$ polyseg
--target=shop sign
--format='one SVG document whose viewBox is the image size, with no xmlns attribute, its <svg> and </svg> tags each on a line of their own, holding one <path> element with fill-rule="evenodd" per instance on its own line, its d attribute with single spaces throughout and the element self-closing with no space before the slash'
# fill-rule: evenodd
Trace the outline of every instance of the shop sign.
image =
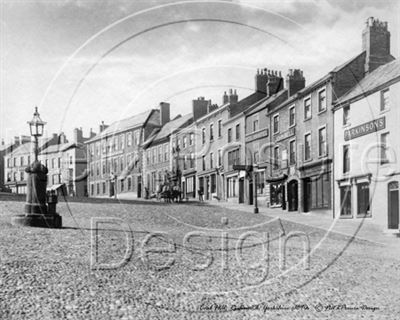
<svg viewBox="0 0 400 320">
<path fill-rule="evenodd" d="M 344 131 L 344 140 L 346 141 L 357 138 L 361 136 L 376 132 L 385 128 L 385 117 L 382 117 L 365 123 L 350 129 Z"/>
</svg>

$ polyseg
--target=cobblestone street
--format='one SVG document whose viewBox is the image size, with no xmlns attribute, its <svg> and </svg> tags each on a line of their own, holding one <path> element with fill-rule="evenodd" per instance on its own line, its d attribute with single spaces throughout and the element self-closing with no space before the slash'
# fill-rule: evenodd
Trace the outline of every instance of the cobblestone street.
<svg viewBox="0 0 400 320">
<path fill-rule="evenodd" d="M 23 202 L 0 201 L 1 244 L 0 249 L 0 319 L 277 319 L 398 319 L 400 315 L 399 297 L 400 259 L 397 242 L 392 240 L 384 245 L 335 233 L 326 234 L 324 230 L 280 218 L 203 204 L 168 204 L 152 202 L 59 203 L 58 212 L 63 216 L 63 229 L 24 228 L 11 225 L 11 217 L 23 211 Z M 119 218 L 118 223 L 99 223 L 96 239 L 91 217 L 106 218 Z M 109 267 L 109 271 L 102 268 L 91 270 L 91 256 L 95 262 Z M 304 252 L 309 242 L 311 252 L 309 262 Z M 114 268 L 109 266 L 122 261 L 124 265 Z M 123 261 L 126 248 L 132 249 Z"/>
</svg>

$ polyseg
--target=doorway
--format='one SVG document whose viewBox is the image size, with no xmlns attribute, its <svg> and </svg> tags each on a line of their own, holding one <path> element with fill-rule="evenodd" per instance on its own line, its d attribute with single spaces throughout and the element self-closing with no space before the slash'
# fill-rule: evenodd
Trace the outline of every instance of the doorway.
<svg viewBox="0 0 400 320">
<path fill-rule="evenodd" d="M 239 203 L 243 203 L 244 201 L 244 180 L 245 179 L 241 178 L 239 180 Z"/>
<path fill-rule="evenodd" d="M 311 205 L 311 180 L 310 178 L 306 178 L 304 179 L 303 180 L 303 190 L 304 188 L 303 197 L 303 206 L 304 212 L 309 212 Z"/>
<path fill-rule="evenodd" d="M 289 211 L 297 211 L 298 209 L 298 184 L 297 180 L 293 180 L 288 183 L 288 195 Z"/>
<path fill-rule="evenodd" d="M 399 182 L 397 181 L 393 181 L 388 184 L 388 229 L 398 229 L 399 227 Z"/>
</svg>

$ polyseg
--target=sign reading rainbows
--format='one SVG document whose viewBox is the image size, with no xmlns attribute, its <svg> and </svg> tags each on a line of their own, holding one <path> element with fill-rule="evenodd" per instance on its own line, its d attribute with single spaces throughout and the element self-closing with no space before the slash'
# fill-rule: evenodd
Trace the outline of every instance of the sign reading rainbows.
<svg viewBox="0 0 400 320">
<path fill-rule="evenodd" d="M 350 129 L 344 131 L 344 140 L 346 141 L 354 139 L 359 137 L 365 135 L 384 129 L 386 124 L 385 120 L 385 116 L 377 119 L 365 123 Z"/>
</svg>

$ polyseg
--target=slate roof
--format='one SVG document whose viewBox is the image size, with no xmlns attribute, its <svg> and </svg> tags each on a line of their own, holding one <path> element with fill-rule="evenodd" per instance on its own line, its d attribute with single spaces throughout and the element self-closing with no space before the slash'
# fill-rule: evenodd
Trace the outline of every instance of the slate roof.
<svg viewBox="0 0 400 320">
<path fill-rule="evenodd" d="M 379 67 L 367 75 L 353 88 L 341 98 L 335 104 L 342 104 L 349 101 L 361 98 L 367 96 L 386 84 L 392 81 L 400 81 L 400 60 L 395 60 Z"/>
<path fill-rule="evenodd" d="M 111 125 L 100 133 L 95 136 L 87 141 L 86 142 L 86 143 L 90 142 L 95 141 L 103 137 L 107 136 L 133 128 L 144 124 L 150 115 L 153 111 L 159 111 L 157 110 L 151 109 L 128 118 L 122 119 L 118 121 L 113 122 Z"/>
<path fill-rule="evenodd" d="M 193 116 L 192 114 L 188 114 L 174 119 L 165 124 L 160 130 L 149 137 L 144 143 L 144 147 L 148 147 L 153 143 L 157 141 L 159 141 L 166 138 L 171 134 L 178 130 L 178 129 L 182 128 L 186 125 L 190 125 L 193 120 Z"/>
<path fill-rule="evenodd" d="M 282 96 L 288 94 L 288 90 L 287 89 L 283 89 L 269 97 L 262 100 L 261 101 L 250 108 L 245 113 L 250 115 L 251 114 L 258 112 L 263 109 L 272 102 Z"/>
<path fill-rule="evenodd" d="M 243 99 L 238 101 L 238 102 L 231 105 L 230 108 L 230 117 L 233 117 L 238 114 L 245 111 L 246 110 L 251 106 L 266 97 L 266 93 L 260 91 L 256 91 Z"/>
<path fill-rule="evenodd" d="M 10 151 L 10 155 L 14 156 L 21 155 L 30 154 L 33 147 L 33 142 L 27 142 L 17 147 L 11 152 Z M 53 138 L 54 137 L 48 137 L 46 138 L 40 138 L 38 142 L 39 148 L 39 149 Z"/>
<path fill-rule="evenodd" d="M 62 151 L 65 151 L 73 147 L 78 147 L 78 144 L 74 142 L 69 142 L 67 143 L 61 144 L 57 144 L 49 146 L 45 149 L 40 152 L 40 154 L 44 154 L 55 153 Z"/>
</svg>

